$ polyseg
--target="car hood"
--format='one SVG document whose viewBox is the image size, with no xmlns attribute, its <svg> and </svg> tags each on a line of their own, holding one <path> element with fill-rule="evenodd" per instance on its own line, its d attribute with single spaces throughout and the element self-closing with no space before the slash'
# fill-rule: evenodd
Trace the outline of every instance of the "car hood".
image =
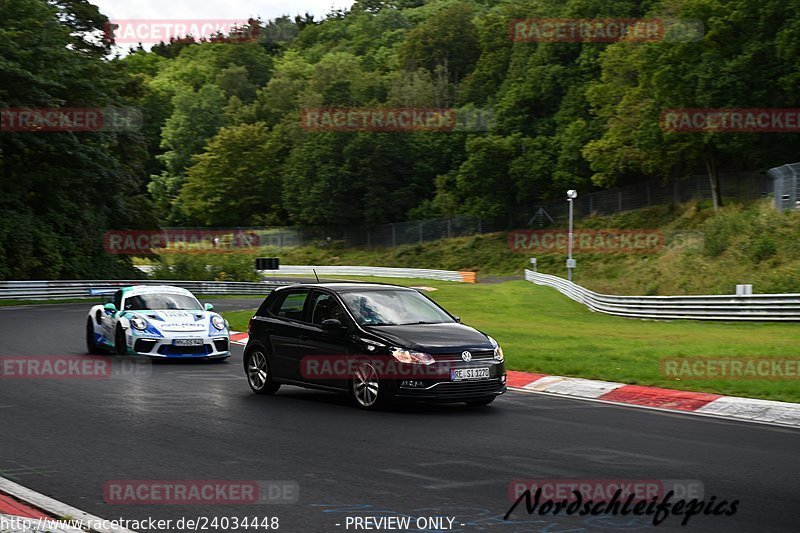
<svg viewBox="0 0 800 533">
<path fill-rule="evenodd" d="M 364 329 L 378 336 L 393 345 L 427 353 L 436 354 L 459 352 L 465 350 L 491 350 L 493 347 L 487 336 L 474 328 L 458 323 L 447 323 L 443 324 L 426 324 L 383 326 L 365 326 Z"/>
<path fill-rule="evenodd" d="M 160 330 L 165 331 L 198 331 L 207 329 L 209 317 L 209 313 L 205 311 L 161 310 L 150 310 L 148 311 L 136 311 L 135 314 L 144 318 L 154 326 Z"/>
</svg>

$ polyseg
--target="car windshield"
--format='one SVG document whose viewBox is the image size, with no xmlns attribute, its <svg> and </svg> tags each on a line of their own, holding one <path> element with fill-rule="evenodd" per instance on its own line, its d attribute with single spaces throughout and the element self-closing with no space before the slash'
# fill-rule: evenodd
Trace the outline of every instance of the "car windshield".
<svg viewBox="0 0 800 533">
<path fill-rule="evenodd" d="M 382 290 L 362 292 L 347 292 L 340 295 L 359 323 L 366 326 L 453 323 L 454 319 L 424 296 L 415 291 L 405 290 Z"/>
<path fill-rule="evenodd" d="M 124 310 L 200 310 L 202 307 L 196 298 L 188 295 L 169 293 L 132 295 L 125 299 Z"/>
</svg>

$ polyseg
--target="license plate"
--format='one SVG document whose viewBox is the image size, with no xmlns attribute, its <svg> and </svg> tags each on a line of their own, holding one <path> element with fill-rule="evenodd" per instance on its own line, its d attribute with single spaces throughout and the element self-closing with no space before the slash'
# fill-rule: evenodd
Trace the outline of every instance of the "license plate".
<svg viewBox="0 0 800 533">
<path fill-rule="evenodd" d="M 467 368 L 451 369 L 451 381 L 474 380 L 489 379 L 490 375 L 490 367 L 481 367 L 479 368 Z"/>
<path fill-rule="evenodd" d="M 173 345 L 178 346 L 199 346 L 203 344 L 202 339 L 173 339 Z"/>
</svg>

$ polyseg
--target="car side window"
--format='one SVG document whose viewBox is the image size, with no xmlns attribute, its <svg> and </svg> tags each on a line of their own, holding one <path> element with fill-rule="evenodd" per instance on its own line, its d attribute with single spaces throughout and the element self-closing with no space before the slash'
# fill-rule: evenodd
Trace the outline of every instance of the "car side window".
<svg viewBox="0 0 800 533">
<path fill-rule="evenodd" d="M 280 317 L 295 320 L 303 320 L 303 311 L 308 294 L 308 290 L 301 292 L 289 292 L 280 303 L 276 302 L 276 306 L 274 314 Z"/>
<path fill-rule="evenodd" d="M 321 325 L 324 320 L 331 319 L 336 319 L 343 323 L 345 322 L 345 313 L 342 307 L 333 296 L 327 293 L 319 292 L 315 292 L 310 303 L 310 321 L 316 325 Z"/>
<path fill-rule="evenodd" d="M 123 291 L 119 290 L 114 293 L 114 295 L 113 302 L 117 310 L 122 310 L 122 292 Z"/>
</svg>

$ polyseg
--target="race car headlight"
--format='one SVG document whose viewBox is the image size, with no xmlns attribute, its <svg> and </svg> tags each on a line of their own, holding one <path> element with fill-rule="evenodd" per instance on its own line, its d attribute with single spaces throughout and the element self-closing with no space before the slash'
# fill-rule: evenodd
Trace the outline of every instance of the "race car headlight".
<svg viewBox="0 0 800 533">
<path fill-rule="evenodd" d="M 143 331 L 147 328 L 147 324 L 146 321 L 139 317 L 133 317 L 130 319 L 130 323 L 133 328 L 138 330 Z"/>
<path fill-rule="evenodd" d="M 502 349 L 497 341 L 491 337 L 488 337 L 494 349 L 494 359 L 499 362 L 504 362 L 504 354 Z"/>
<path fill-rule="evenodd" d="M 219 316 L 215 315 L 216 316 L 212 316 L 211 321 L 212 324 L 216 329 L 221 330 L 225 329 L 225 322 L 223 318 Z"/>
<path fill-rule="evenodd" d="M 393 348 L 391 352 L 394 358 L 400 362 L 407 363 L 429 365 L 435 362 L 435 360 L 430 354 L 398 348 Z"/>
</svg>

